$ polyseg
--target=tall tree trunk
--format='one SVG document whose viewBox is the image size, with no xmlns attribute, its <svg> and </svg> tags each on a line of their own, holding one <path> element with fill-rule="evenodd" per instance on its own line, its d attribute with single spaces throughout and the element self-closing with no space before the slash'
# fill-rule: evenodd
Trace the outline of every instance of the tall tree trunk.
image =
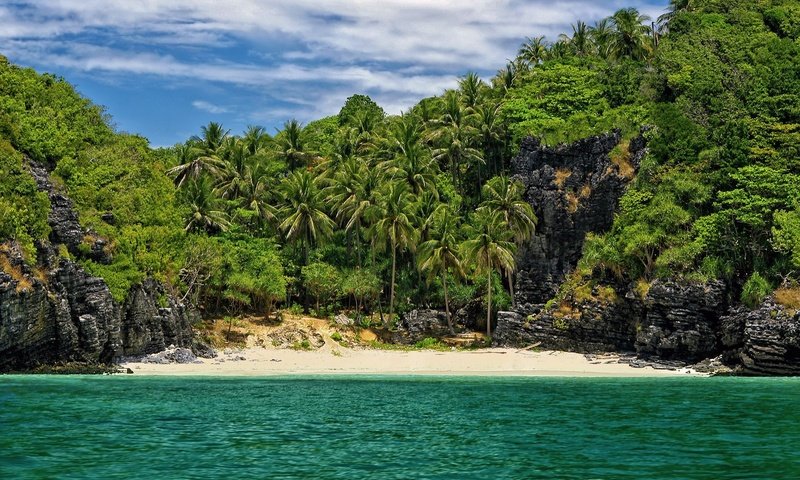
<svg viewBox="0 0 800 480">
<path fill-rule="evenodd" d="M 488 275 L 488 290 L 487 297 L 488 295 L 487 306 L 487 338 L 491 336 L 491 318 L 492 306 L 491 302 L 492 294 L 492 272 L 490 268 Z"/>
<path fill-rule="evenodd" d="M 395 284 L 396 262 L 396 247 L 394 244 L 392 247 L 392 271 L 391 276 L 390 295 L 389 318 L 390 323 L 393 319 L 393 308 L 394 302 Z"/>
<path fill-rule="evenodd" d="M 454 327 L 451 316 L 449 308 L 449 301 L 447 284 L 446 267 L 442 273 L 442 278 L 444 290 L 445 303 L 446 315 L 449 331 L 451 335 L 455 335 Z"/>
</svg>

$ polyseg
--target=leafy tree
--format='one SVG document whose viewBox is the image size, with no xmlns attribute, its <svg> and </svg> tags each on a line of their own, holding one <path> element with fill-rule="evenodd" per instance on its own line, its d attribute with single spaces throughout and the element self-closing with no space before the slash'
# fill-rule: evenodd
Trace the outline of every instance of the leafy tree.
<svg viewBox="0 0 800 480">
<path fill-rule="evenodd" d="M 470 259 L 478 273 L 487 276 L 487 336 L 491 336 L 492 292 L 492 275 L 495 270 L 513 270 L 515 265 L 514 254 L 516 248 L 512 241 L 510 232 L 503 224 L 500 216 L 496 214 L 485 212 L 480 213 L 476 219 L 478 225 L 473 236 L 462 244 L 462 258 Z"/>
<path fill-rule="evenodd" d="M 452 271 L 457 278 L 465 277 L 465 273 L 461 261 L 452 222 L 445 218 L 440 227 L 432 239 L 428 240 L 421 244 L 418 255 L 420 270 L 427 273 L 429 277 L 441 276 L 444 292 L 445 308 L 449 331 L 455 335 L 450 309 L 450 304 L 448 292 L 448 272 Z"/>
<path fill-rule="evenodd" d="M 315 298 L 317 316 L 321 315 L 320 304 L 320 299 L 322 299 L 326 306 L 340 293 L 341 273 L 332 265 L 322 262 L 314 262 L 310 264 L 302 267 L 302 275 L 305 287 Z"/>
<path fill-rule="evenodd" d="M 282 220 L 279 227 L 288 241 L 299 243 L 303 251 L 304 264 L 308 265 L 309 248 L 332 235 L 335 224 L 328 216 L 324 209 L 323 193 L 311 173 L 307 171 L 295 170 L 280 184 L 281 202 L 279 213 Z"/>
<path fill-rule="evenodd" d="M 390 322 L 393 318 L 394 308 L 397 257 L 398 250 L 413 250 L 416 246 L 418 233 L 414 227 L 415 221 L 416 205 L 411 194 L 403 183 L 389 182 L 381 193 L 379 200 L 377 217 L 372 229 L 372 235 L 377 240 L 379 245 L 387 245 L 392 252 L 391 273 L 389 317 Z"/>
<path fill-rule="evenodd" d="M 360 120 L 362 123 L 366 121 L 375 122 L 382 120 L 385 116 L 385 111 L 367 95 L 357 94 L 349 97 L 340 111 L 338 115 L 339 126 L 344 126 L 346 125 L 353 126 Z"/>
</svg>

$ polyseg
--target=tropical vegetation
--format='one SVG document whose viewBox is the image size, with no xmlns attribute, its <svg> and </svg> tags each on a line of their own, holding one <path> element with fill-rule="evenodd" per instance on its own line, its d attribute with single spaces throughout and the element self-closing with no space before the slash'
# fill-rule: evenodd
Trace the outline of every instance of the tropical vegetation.
<svg viewBox="0 0 800 480">
<path fill-rule="evenodd" d="M 422 100 L 401 115 L 389 115 L 367 95 L 352 95 L 336 115 L 303 124 L 292 118 L 273 134 L 256 125 L 238 135 L 211 121 L 198 134 L 175 147 L 153 150 L 142 137 L 115 132 L 102 109 L 77 94 L 65 80 L 0 62 L 0 240 L 20 247 L 29 263 L 37 263 L 35 240 L 47 237 L 49 200 L 25 171 L 30 160 L 48 166 L 59 187 L 74 201 L 83 225 L 106 241 L 111 263 L 100 263 L 87 255 L 76 259 L 90 271 L 105 278 L 119 301 L 133 284 L 149 276 L 159 279 L 177 295 L 209 312 L 237 313 L 249 308 L 269 316 L 277 306 L 301 305 L 320 314 L 349 309 L 356 315 L 378 313 L 387 327 L 410 308 L 444 307 L 452 330 L 452 312 L 473 300 L 482 301 L 489 334 L 494 310 L 507 308 L 513 300 L 516 249 L 536 232 L 537 218 L 509 164 L 523 138 L 533 135 L 552 145 L 618 128 L 625 144 L 644 129 L 650 149 L 624 198 L 611 231 L 589 237 L 576 275 L 585 279 L 608 277 L 631 282 L 666 277 L 727 280 L 749 305 L 776 287 L 799 280 L 800 256 L 800 3 L 782 0 L 672 0 L 665 15 L 653 20 L 628 7 L 592 25 L 577 21 L 568 33 L 554 39 L 533 35 L 521 44 L 518 55 L 489 80 L 467 71 L 456 88 Z"/>
</svg>

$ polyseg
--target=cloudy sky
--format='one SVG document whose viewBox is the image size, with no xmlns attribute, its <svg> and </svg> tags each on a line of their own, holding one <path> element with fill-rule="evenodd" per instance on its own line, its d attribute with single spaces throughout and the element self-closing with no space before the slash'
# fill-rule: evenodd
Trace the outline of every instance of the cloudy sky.
<svg viewBox="0 0 800 480">
<path fill-rule="evenodd" d="M 622 7 L 633 6 L 654 18 L 661 14 L 668 0 L 467 0 L 47 0 L 7 0 L 0 4 L 0 52 L 15 63 L 63 76 L 96 103 L 106 106 L 119 130 L 143 134 L 157 147 L 185 140 L 210 120 L 218 121 L 237 134 L 250 124 L 265 126 L 272 132 L 290 117 L 304 122 L 337 113 L 346 98 L 353 93 L 368 94 L 390 113 L 399 113 L 421 98 L 441 93 L 469 70 L 489 79 L 515 52 L 526 36 L 544 35 L 553 40 L 579 18 L 590 24 Z"/>
</svg>

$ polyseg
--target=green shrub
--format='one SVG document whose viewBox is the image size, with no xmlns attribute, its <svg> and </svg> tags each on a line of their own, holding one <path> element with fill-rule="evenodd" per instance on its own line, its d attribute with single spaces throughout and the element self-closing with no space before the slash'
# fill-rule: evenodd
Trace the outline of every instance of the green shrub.
<svg viewBox="0 0 800 480">
<path fill-rule="evenodd" d="M 758 272 L 754 272 L 743 286 L 741 297 L 742 303 L 751 308 L 755 308 L 760 305 L 764 298 L 772 292 L 772 287 L 767 280 L 762 277 Z"/>
</svg>

